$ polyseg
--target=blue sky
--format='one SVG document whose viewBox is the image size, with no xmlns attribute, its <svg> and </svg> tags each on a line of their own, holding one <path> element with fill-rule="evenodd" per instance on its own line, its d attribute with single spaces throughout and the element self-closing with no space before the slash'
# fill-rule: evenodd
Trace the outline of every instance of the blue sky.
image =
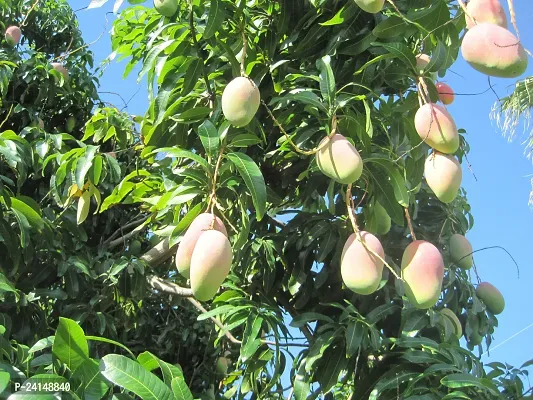
<svg viewBox="0 0 533 400">
<path fill-rule="evenodd" d="M 497 98 L 491 90 L 481 95 L 469 96 L 456 96 L 455 102 L 448 107 L 458 126 L 466 130 L 471 151 L 468 157 L 478 181 L 463 164 L 463 187 L 467 190 L 475 221 L 474 227 L 467 236 L 472 243 L 474 250 L 495 245 L 504 247 L 513 255 L 520 268 L 520 279 L 517 278 L 516 268 L 508 255 L 503 250 L 495 249 L 478 252 L 474 256 L 481 279 L 492 283 L 504 294 L 507 309 L 499 316 L 499 326 L 495 332 L 490 357 L 487 353 L 481 358 L 484 362 L 503 361 L 517 367 L 533 357 L 533 302 L 532 289 L 533 281 L 532 244 L 533 210 L 527 205 L 528 201 L 533 164 L 525 157 L 520 138 L 510 144 L 489 118 L 490 111 Z M 119 92 L 126 101 L 133 96 L 127 110 L 132 114 L 144 115 L 147 104 L 146 85 L 136 85 L 136 69 L 126 81 L 121 80 L 126 62 L 113 62 L 107 68 L 101 81 L 101 91 Z M 86 42 L 93 42 L 105 31 L 100 40 L 90 46 L 99 64 L 111 51 L 109 32 L 114 16 L 108 13 L 109 24 L 105 24 L 105 13 L 112 10 L 112 0 L 103 8 L 77 12 L 82 30 Z M 475 71 L 460 57 L 442 80 L 451 86 L 456 93 L 470 94 L 483 92 L 489 87 L 487 77 Z M 522 42 L 526 48 L 533 50 L 533 0 L 514 1 Z M 502 97 L 512 89 L 515 80 L 492 78 L 491 82 L 498 96 Z M 116 95 L 101 94 L 102 98 L 121 107 L 122 102 Z M 70 0 L 71 7 L 78 9 L 87 5 L 89 0 Z M 533 59 L 530 64 L 524 76 L 533 75 Z"/>
</svg>

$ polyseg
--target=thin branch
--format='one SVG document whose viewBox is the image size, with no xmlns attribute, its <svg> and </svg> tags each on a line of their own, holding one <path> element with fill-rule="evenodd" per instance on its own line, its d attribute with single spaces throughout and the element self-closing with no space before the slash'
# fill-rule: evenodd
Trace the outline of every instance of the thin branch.
<svg viewBox="0 0 533 400">
<path fill-rule="evenodd" d="M 122 227 L 118 229 L 107 239 L 102 243 L 102 246 L 106 246 L 114 239 L 119 235 L 130 228 L 135 228 L 145 222 L 150 216 L 148 215 L 149 216 L 144 216 L 127 224 Z"/>
<path fill-rule="evenodd" d="M 514 8 L 513 0 L 507 0 L 509 10 L 511 19 L 511 22 L 515 30 L 518 40 L 520 40 L 520 34 L 517 26 L 515 9 Z"/>
<path fill-rule="evenodd" d="M 414 231 L 408 207 L 406 207 L 405 209 L 404 207 L 405 214 L 408 224 L 411 236 L 414 241 L 416 241 L 417 240 Z"/>
<path fill-rule="evenodd" d="M 182 297 L 193 297 L 192 289 L 180 287 L 179 285 L 163 280 L 163 279 L 153 275 L 148 275 L 146 279 L 150 286 L 155 289 L 163 292 Z"/>
<path fill-rule="evenodd" d="M 321 149 L 326 146 L 329 142 L 329 140 L 336 132 L 336 116 L 333 117 L 332 122 L 332 129 L 330 134 L 326 136 L 328 140 L 324 140 L 320 145 L 309 151 L 303 150 L 298 147 L 292 140 L 288 134 L 270 110 L 266 103 L 262 99 L 261 102 L 267 111 L 267 112 L 291 145 L 297 153 L 304 155 L 312 155 L 316 153 Z"/>
<path fill-rule="evenodd" d="M 21 27 L 23 27 L 27 24 L 26 23 L 28 17 L 35 8 L 39 2 L 41 0 L 36 0 L 32 6 L 29 10 L 24 19 L 21 25 Z"/>
<path fill-rule="evenodd" d="M 379 255 L 367 246 L 361 235 L 355 219 L 354 212 L 352 205 L 352 193 L 351 195 L 352 184 L 349 184 L 346 191 L 346 202 L 348 214 L 350 220 L 355 234 L 360 242 L 366 250 L 380 260 L 391 272 L 397 279 L 402 280 L 393 268 Z"/>
</svg>

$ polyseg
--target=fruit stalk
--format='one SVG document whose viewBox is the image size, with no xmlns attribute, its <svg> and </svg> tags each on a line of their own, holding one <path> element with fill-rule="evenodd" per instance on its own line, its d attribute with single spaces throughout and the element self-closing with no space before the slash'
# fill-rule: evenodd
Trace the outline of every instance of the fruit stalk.
<svg viewBox="0 0 533 400">
<path fill-rule="evenodd" d="M 461 0 L 457 0 L 464 13 L 466 17 L 464 18 L 469 18 L 470 20 L 474 22 L 474 24 L 477 24 L 476 20 L 470 16 L 463 1 Z"/>
<path fill-rule="evenodd" d="M 216 190 L 217 178 L 224 150 L 224 146 L 221 146 L 212 179 L 211 189 L 211 193 L 209 199 L 207 210 L 211 213 L 213 213 L 213 211 L 216 201 Z"/>
<path fill-rule="evenodd" d="M 365 242 L 361 237 L 359 228 L 355 219 L 354 212 L 352 205 L 352 195 L 351 191 L 352 187 L 352 183 L 347 186 L 345 202 L 346 200 L 348 215 L 350 220 L 355 234 L 356 234 L 358 239 L 361 243 L 365 249 L 381 261 L 391 272 L 398 280 L 402 280 L 393 268 L 379 255 L 368 247 Z"/>
<path fill-rule="evenodd" d="M 411 236 L 412 240 L 415 241 L 417 240 L 414 231 L 408 207 L 405 207 L 404 210 Z"/>
</svg>

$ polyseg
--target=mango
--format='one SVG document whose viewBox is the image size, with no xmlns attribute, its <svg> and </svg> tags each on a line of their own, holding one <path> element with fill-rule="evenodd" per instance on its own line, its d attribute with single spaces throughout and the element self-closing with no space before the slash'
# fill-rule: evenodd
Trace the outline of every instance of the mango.
<svg viewBox="0 0 533 400">
<path fill-rule="evenodd" d="M 431 59 L 429 55 L 425 54 L 419 54 L 415 57 L 416 59 L 416 64 L 417 70 L 422 71 L 425 69 L 425 68 L 429 63 Z"/>
<path fill-rule="evenodd" d="M 190 267 L 190 279 L 191 287 L 194 297 L 200 301 L 207 301 L 213 298 L 228 275 L 232 262 L 232 250 L 230 242 L 225 234 L 217 230 L 209 230 L 202 233 L 198 239 L 191 258 Z"/>
<path fill-rule="evenodd" d="M 363 295 L 367 295 L 376 291 L 382 278 L 382 274 L 384 263 L 377 257 L 366 249 L 355 233 L 352 233 L 349 237 L 344 246 L 341 256 L 341 274 L 343 281 L 347 287 L 355 293 Z M 383 248 L 379 240 L 372 234 L 364 231 L 360 231 L 361 238 L 368 248 L 375 252 L 383 259 L 385 257 Z"/>
<path fill-rule="evenodd" d="M 471 243 L 467 240 L 465 236 L 459 234 L 455 234 L 450 237 L 449 243 L 449 248 L 450 256 L 453 262 L 459 267 L 466 270 L 470 269 L 473 265 L 472 247 Z"/>
<path fill-rule="evenodd" d="M 386 211 L 382 205 L 377 201 L 374 206 L 374 217 L 376 221 L 376 233 L 380 235 L 385 235 L 390 231 L 391 225 L 391 218 Z"/>
<path fill-rule="evenodd" d="M 22 35 L 20 28 L 17 26 L 10 26 L 6 29 L 5 34 L 5 38 L 9 46 L 14 47 L 19 44 L 21 39 Z"/>
<path fill-rule="evenodd" d="M 479 299 L 483 301 L 487 309 L 496 315 L 502 313 L 505 308 L 505 301 L 503 296 L 499 290 L 491 284 L 487 282 L 480 282 L 476 289 L 476 294 Z"/>
<path fill-rule="evenodd" d="M 454 327 L 457 338 L 461 338 L 462 334 L 463 334 L 462 330 L 462 326 L 461 323 L 455 313 L 451 310 L 447 308 L 443 308 L 440 312 L 441 312 L 441 314 L 444 318 L 448 318 L 452 323 Z"/>
<path fill-rule="evenodd" d="M 459 147 L 460 142 L 457 128 L 453 118 L 443 106 L 433 103 L 427 103 L 418 109 L 415 115 L 415 128 L 421 139 L 426 142 L 429 146 L 438 151 L 443 153 L 450 154 L 455 153 Z"/>
<path fill-rule="evenodd" d="M 446 105 L 452 104 L 455 96 L 453 91 L 451 87 L 444 83 L 440 82 L 436 84 L 436 90 L 437 88 L 439 98 L 442 103 Z"/>
<path fill-rule="evenodd" d="M 220 357 L 217 359 L 216 366 L 216 370 L 217 374 L 225 376 L 227 374 L 229 366 L 229 359 L 225 357 Z"/>
<path fill-rule="evenodd" d="M 74 130 L 76 123 L 77 122 L 75 117 L 71 116 L 67 119 L 65 126 L 66 131 L 67 133 L 71 133 Z"/>
<path fill-rule="evenodd" d="M 425 160 L 424 172 L 427 184 L 431 189 L 439 200 L 444 203 L 450 203 L 455 199 L 461 186 L 462 178 L 462 171 L 461 166 L 457 159 L 452 155 L 443 154 L 438 152 L 434 152 Z"/>
<path fill-rule="evenodd" d="M 358 180 L 362 173 L 363 167 L 363 161 L 359 153 L 353 145 L 341 134 L 335 134 L 329 139 L 326 137 L 320 142 L 319 146 L 322 146 L 325 140 L 330 142 L 325 145 L 314 155 L 318 166 L 322 173 L 337 182 L 343 184 L 348 184 L 353 183 Z"/>
<path fill-rule="evenodd" d="M 178 0 L 154 0 L 154 7 L 159 13 L 160 14 L 167 17 L 172 17 L 176 12 L 178 8 Z"/>
<path fill-rule="evenodd" d="M 470 335 L 466 335 L 465 331 L 465 336 L 470 344 L 471 344 L 475 346 L 480 345 L 483 338 L 479 333 L 479 321 L 477 317 L 477 315 L 473 320 L 469 320 L 471 324 L 470 325 L 472 332 Z"/>
<path fill-rule="evenodd" d="M 464 58 L 474 69 L 489 76 L 505 78 L 515 78 L 521 75 L 526 71 L 528 64 L 528 60 L 526 52 L 516 36 L 506 29 L 494 24 L 488 23 L 481 23 L 471 28 L 464 37 L 461 46 L 461 51 Z"/>
<path fill-rule="evenodd" d="M 175 263 L 178 270 L 181 275 L 186 278 L 190 278 L 190 267 L 192 255 L 199 238 L 205 231 L 209 230 L 214 218 L 215 220 L 213 228 L 221 232 L 227 237 L 227 232 L 222 220 L 213 214 L 209 213 L 202 213 L 196 217 L 187 230 L 178 247 L 175 259 Z"/>
<path fill-rule="evenodd" d="M 69 78 L 69 73 L 67 69 L 61 63 L 53 62 L 55 63 L 51 63 L 51 64 L 53 68 L 54 69 L 59 72 L 63 75 L 65 81 L 67 81 Z"/>
<path fill-rule="evenodd" d="M 372 14 L 382 11 L 382 10 L 384 6 L 385 0 L 354 0 L 355 2 L 362 10 Z"/>
<path fill-rule="evenodd" d="M 258 110 L 260 103 L 260 92 L 258 88 L 251 79 L 244 77 L 237 77 L 230 82 L 225 88 L 222 95 L 222 110 L 225 117 L 230 123 L 237 127 L 242 127 L 247 125 L 251 122 Z"/>
<path fill-rule="evenodd" d="M 468 16 L 465 16 L 466 20 L 467 29 L 470 29 L 477 24 L 484 23 L 490 23 L 501 26 L 503 28 L 507 29 L 508 26 L 506 14 L 499 0 L 470 0 L 466 7 Z M 475 22 L 471 19 L 475 19 Z"/>
<path fill-rule="evenodd" d="M 427 309 L 435 305 L 440 296 L 444 273 L 444 264 L 443 259 L 438 249 L 432 244 L 423 240 L 416 240 L 409 244 L 403 253 L 401 265 L 405 292 L 408 299 L 417 309 Z"/>
</svg>

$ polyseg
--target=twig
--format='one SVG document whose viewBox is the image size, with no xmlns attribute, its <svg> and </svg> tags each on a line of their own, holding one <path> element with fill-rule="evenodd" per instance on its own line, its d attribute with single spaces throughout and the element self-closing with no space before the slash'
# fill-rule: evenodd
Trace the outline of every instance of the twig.
<svg viewBox="0 0 533 400">
<path fill-rule="evenodd" d="M 320 145 L 309 151 L 303 150 L 298 147 L 292 140 L 288 134 L 279 122 L 272 113 L 269 108 L 262 99 L 261 102 L 267 111 L 270 116 L 296 152 L 305 155 L 313 155 L 324 147 L 329 143 L 329 140 L 336 132 L 336 116 L 333 117 L 332 122 L 332 129 L 330 134 L 326 136 L 328 140 L 324 140 Z"/>
<path fill-rule="evenodd" d="M 365 242 L 361 236 L 360 231 L 355 220 L 354 211 L 352 207 L 352 199 L 351 201 L 352 196 L 351 194 L 352 184 L 349 184 L 346 191 L 346 202 L 348 214 L 355 234 L 365 249 L 381 261 L 391 272 L 398 280 L 402 280 L 400 277 L 392 267 L 379 255 L 367 246 Z"/>
<path fill-rule="evenodd" d="M 283 293 L 278 292 L 277 296 L 276 297 L 278 301 L 285 309 L 291 316 L 293 319 L 295 315 L 295 312 L 288 300 L 284 295 Z M 313 335 L 306 324 L 302 326 L 301 325 L 300 329 L 304 336 L 305 336 L 309 343 L 313 343 Z"/>
<path fill-rule="evenodd" d="M 10 107 L 9 111 L 6 117 L 2 122 L 0 125 L 0 128 L 6 123 L 10 116 L 13 109 L 13 102 Z"/>
<path fill-rule="evenodd" d="M 227 217 L 222 209 L 222 208 L 219 202 L 215 198 L 215 205 L 222 217 L 225 221 L 235 233 L 239 233 L 239 231 L 237 229 L 231 222 Z"/>
<path fill-rule="evenodd" d="M 507 253 L 514 263 L 517 269 L 518 280 L 520 277 L 520 273 L 518 264 L 514 258 L 504 247 L 500 246 L 489 246 L 471 252 L 471 253 L 465 255 L 454 264 L 457 264 L 463 259 L 477 252 L 482 251 L 489 249 L 497 248 L 501 249 Z"/>
<path fill-rule="evenodd" d="M 241 27 L 242 35 L 243 47 L 242 52 L 242 56 L 241 60 L 240 67 L 241 76 L 246 76 L 246 71 L 245 67 L 247 51 L 247 46 L 248 44 L 245 30 L 246 24 L 245 18 L 245 14 L 243 11 L 242 18 Z"/>
<path fill-rule="evenodd" d="M 465 18 L 468 18 L 477 25 L 477 21 L 469 15 L 469 14 L 463 1 L 461 0 L 457 0 L 465 15 Z"/>
<path fill-rule="evenodd" d="M 507 0 L 509 10 L 511 19 L 511 22 L 515 30 L 518 39 L 520 42 L 520 34 L 517 26 L 515 9 L 514 8 L 513 0 Z"/>
<path fill-rule="evenodd" d="M 408 207 L 405 207 L 404 209 L 406 218 L 408 223 L 409 228 L 412 239 L 415 241 L 417 240 L 414 231 Z"/>
<path fill-rule="evenodd" d="M 30 14 L 35 8 L 39 2 L 41 0 L 36 0 L 32 6 L 29 10 L 24 19 L 21 25 L 21 27 L 24 27 L 26 24 L 27 19 Z"/>
<path fill-rule="evenodd" d="M 191 6 L 189 18 L 189 22 L 192 38 L 198 54 L 202 62 L 201 67 L 203 78 L 205 82 L 207 90 L 209 94 L 210 100 L 214 108 L 215 104 L 216 96 L 211 87 L 209 81 L 208 75 L 205 68 L 205 64 L 202 55 L 201 48 L 197 40 L 196 35 L 196 31 L 194 25 L 194 19 L 193 2 L 191 2 Z"/>
<path fill-rule="evenodd" d="M 293 388 L 292 386 L 288 395 L 287 400 L 291 400 L 292 397 L 294 392 L 294 385 Z M 295 378 L 296 380 L 296 377 Z"/>
<path fill-rule="evenodd" d="M 472 166 L 468 159 L 466 152 L 465 153 L 463 148 L 463 150 L 465 159 L 467 163 L 468 168 L 472 174 L 476 181 L 476 182 L 478 181 L 477 177 L 473 171 Z"/>
</svg>

